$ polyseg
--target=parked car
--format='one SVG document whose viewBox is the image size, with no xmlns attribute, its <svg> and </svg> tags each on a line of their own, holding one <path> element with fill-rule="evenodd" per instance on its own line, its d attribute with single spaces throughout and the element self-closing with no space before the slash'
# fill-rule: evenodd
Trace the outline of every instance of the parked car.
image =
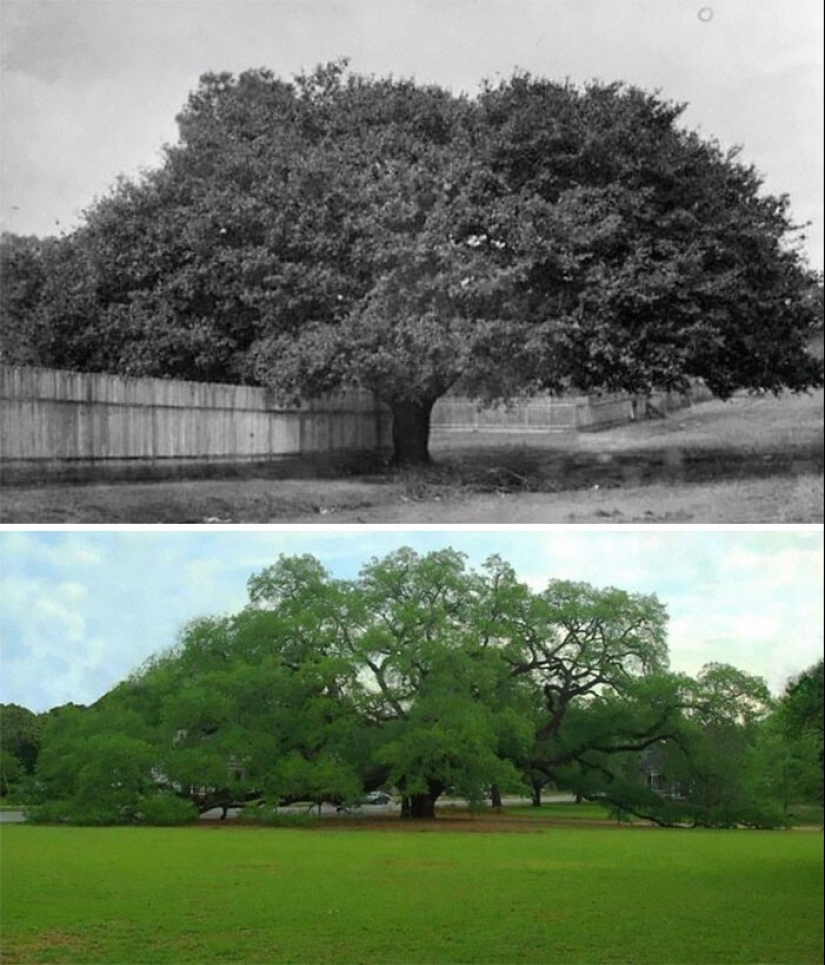
<svg viewBox="0 0 825 965">
<path fill-rule="evenodd" d="M 391 803 L 391 796 L 385 792 L 381 791 L 372 791 L 365 796 L 362 803 L 366 805 L 385 805 Z"/>
</svg>

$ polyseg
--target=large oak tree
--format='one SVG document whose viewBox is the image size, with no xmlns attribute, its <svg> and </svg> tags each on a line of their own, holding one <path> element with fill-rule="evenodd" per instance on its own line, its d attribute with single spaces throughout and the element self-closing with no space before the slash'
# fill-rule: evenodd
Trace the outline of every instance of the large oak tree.
<svg viewBox="0 0 825 965">
<path fill-rule="evenodd" d="M 696 682 L 667 673 L 666 611 L 656 597 L 554 579 L 540 592 L 519 581 L 509 564 L 494 556 L 479 570 L 470 570 L 463 555 L 449 548 L 422 555 L 402 549 L 368 563 L 351 579 L 334 579 L 312 556 L 284 557 L 249 580 L 249 604 L 238 614 L 196 620 L 184 628 L 177 645 L 155 657 L 88 710 L 74 709 L 49 722 L 36 771 L 47 799 L 57 802 L 47 814 L 82 811 L 96 820 L 130 819 L 156 807 L 153 798 L 172 789 L 203 809 L 259 797 L 272 805 L 291 800 L 350 802 L 379 785 L 398 789 L 408 817 L 433 818 L 438 799 L 448 791 L 478 805 L 492 789 L 523 791 L 541 781 L 627 800 L 633 782 L 616 782 L 625 762 L 653 747 L 678 749 L 669 766 L 710 787 L 724 759 L 701 735 L 713 730 L 719 746 L 747 748 L 743 736 L 761 711 L 764 694 L 758 683 L 730 668 L 710 667 Z"/>
<path fill-rule="evenodd" d="M 619 83 L 576 86 L 523 75 L 485 86 L 472 98 L 405 80 L 349 75 L 341 62 L 285 82 L 267 70 L 205 75 L 179 115 L 179 143 L 167 148 L 163 165 L 135 182 L 124 181 L 89 209 L 84 226 L 61 242 L 62 256 L 50 255 L 50 279 L 34 312 L 39 345 L 63 344 L 69 364 L 128 373 L 264 383 L 283 395 L 310 396 L 353 383 L 368 388 L 392 409 L 396 462 L 427 462 L 430 412 L 436 400 L 450 390 L 493 399 L 542 390 L 605 388 L 633 392 L 684 388 L 697 377 L 723 398 L 739 389 L 798 390 L 822 384 L 822 364 L 805 353 L 815 313 L 807 294 L 810 280 L 794 242 L 786 197 L 765 194 L 761 176 L 731 151 L 680 127 L 683 106 Z M 62 364 L 53 350 L 41 361 Z"/>
</svg>

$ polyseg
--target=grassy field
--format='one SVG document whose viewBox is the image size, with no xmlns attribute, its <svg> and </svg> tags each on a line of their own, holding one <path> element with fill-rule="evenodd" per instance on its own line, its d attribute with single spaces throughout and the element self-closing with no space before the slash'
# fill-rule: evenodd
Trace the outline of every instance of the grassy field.
<svg viewBox="0 0 825 965">
<path fill-rule="evenodd" d="M 304 962 L 331 963 L 425 962 L 432 963 L 819 963 L 823 957 L 822 837 L 812 832 L 714 832 L 556 825 L 530 820 L 511 833 L 468 833 L 474 822 L 442 820 L 424 830 L 387 822 L 384 830 L 341 828 L 303 830 L 216 826 L 175 829 L 93 829 L 15 826 L 2 829 L 2 960 L 6 963 Z"/>
<path fill-rule="evenodd" d="M 609 809 L 597 803 L 588 802 L 576 803 L 558 802 L 560 803 L 543 803 L 540 808 L 535 808 L 531 805 L 509 807 L 506 812 L 508 816 L 530 819 L 549 819 L 569 821 L 608 821 L 612 819 Z"/>
<path fill-rule="evenodd" d="M 544 434 L 435 432 L 430 443 L 435 465 L 427 470 L 402 473 L 386 472 L 378 462 L 373 467 L 346 465 L 326 477 L 310 464 L 284 478 L 280 466 L 248 468 L 248 477 L 145 482 L 3 487 L 1 521 L 8 523 L 415 523 L 795 523 L 823 522 L 823 392 L 808 395 L 780 397 L 739 396 L 726 403 L 711 400 L 671 414 L 661 421 L 644 421 L 596 433 Z"/>
</svg>

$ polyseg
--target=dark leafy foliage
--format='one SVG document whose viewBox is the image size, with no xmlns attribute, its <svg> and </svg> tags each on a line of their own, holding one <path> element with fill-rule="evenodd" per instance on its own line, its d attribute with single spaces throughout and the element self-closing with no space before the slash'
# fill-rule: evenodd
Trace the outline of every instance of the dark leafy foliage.
<svg viewBox="0 0 825 965">
<path fill-rule="evenodd" d="M 3 239 L 5 359 L 141 375 L 265 383 L 284 396 L 315 395 L 343 385 L 366 385 L 394 410 L 398 461 L 426 462 L 430 409 L 451 388 L 490 399 L 539 390 L 606 388 L 634 392 L 679 388 L 700 377 L 722 398 L 740 389 L 795 391 L 822 384 L 822 364 L 805 351 L 818 311 L 808 296 L 811 279 L 793 245 L 787 198 L 764 194 L 760 176 L 730 153 L 678 126 L 683 107 L 618 83 L 576 87 L 522 75 L 483 88 L 474 99 L 408 81 L 350 75 L 341 61 L 285 82 L 267 70 L 205 75 L 178 117 L 179 143 L 167 148 L 163 165 L 135 182 L 124 181 L 89 209 L 83 228 L 61 240 Z"/>
</svg>

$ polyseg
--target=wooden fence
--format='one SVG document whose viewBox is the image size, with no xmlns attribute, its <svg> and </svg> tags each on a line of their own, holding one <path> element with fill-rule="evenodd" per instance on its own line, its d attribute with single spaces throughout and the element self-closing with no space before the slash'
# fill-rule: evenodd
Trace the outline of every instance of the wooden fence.
<svg viewBox="0 0 825 965">
<path fill-rule="evenodd" d="M 275 461 L 286 457 L 319 456 L 387 450 L 391 444 L 391 414 L 367 392 L 350 392 L 288 408 L 273 405 L 269 392 L 263 388 L 83 373 L 0 365 L 0 481 L 58 478 L 96 478 L 102 476 L 191 470 L 195 466 Z M 648 398 L 617 395 L 522 399 L 505 406 L 485 407 L 469 399 L 446 397 L 435 403 L 431 423 L 433 431 L 506 431 L 522 433 L 588 430 L 629 422 L 710 397 L 701 384 L 689 396 L 662 394 Z"/>
<path fill-rule="evenodd" d="M 712 397 L 704 385 L 696 384 L 688 395 L 673 393 L 657 393 L 648 397 L 623 394 L 609 394 L 588 396 L 538 397 L 514 400 L 508 405 L 484 406 L 473 400 L 457 397 L 444 397 L 437 402 L 432 413 L 431 426 L 436 431 L 480 431 L 534 433 L 594 430 L 659 415 Z"/>
<path fill-rule="evenodd" d="M 5 479 L 28 467 L 54 475 L 72 467 L 100 470 L 116 466 L 154 466 L 174 462 L 178 464 L 265 461 L 281 457 L 377 450 L 390 446 L 391 426 L 390 412 L 366 392 L 349 393 L 288 408 L 274 406 L 268 392 L 262 388 L 83 373 L 0 365 L 0 464 Z"/>
</svg>

